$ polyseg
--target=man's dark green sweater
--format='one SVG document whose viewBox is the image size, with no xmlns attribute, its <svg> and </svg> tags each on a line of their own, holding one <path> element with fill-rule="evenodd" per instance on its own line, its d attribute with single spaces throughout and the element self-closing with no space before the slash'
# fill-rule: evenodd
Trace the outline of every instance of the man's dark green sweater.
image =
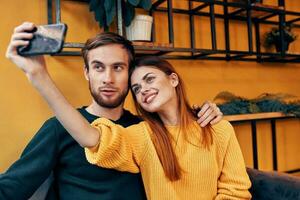
<svg viewBox="0 0 300 200">
<path fill-rule="evenodd" d="M 88 163 L 85 157 L 84 150 L 66 131 L 56 118 L 52 118 L 47 120 L 27 146 L 21 156 L 5 173 L 0 175 L 0 200 L 22 200 L 28 199 L 45 180 L 52 174 L 53 180 L 46 199 L 87 200 L 135 200 L 146 199 L 140 174 L 134 174 L 108 169 L 101 168 Z M 139 123 L 140 119 L 126 110 L 120 119 L 114 122 L 125 127 Z M 94 121 L 98 116 L 91 115 L 84 108 L 80 108 L 80 113 L 90 122 Z"/>
</svg>

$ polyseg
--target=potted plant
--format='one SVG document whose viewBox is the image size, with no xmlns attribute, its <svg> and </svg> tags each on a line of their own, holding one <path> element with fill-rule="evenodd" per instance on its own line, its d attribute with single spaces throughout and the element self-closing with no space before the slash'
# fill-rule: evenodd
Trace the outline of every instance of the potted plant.
<svg viewBox="0 0 300 200">
<path fill-rule="evenodd" d="M 148 15 L 136 15 L 129 26 L 127 27 L 126 28 L 126 33 L 127 39 L 134 41 L 150 41 L 151 39 L 151 31 L 152 27 L 153 17 Z"/>
<path fill-rule="evenodd" d="M 255 98 L 251 99 L 234 95 L 235 94 L 225 91 L 218 94 L 214 99 L 223 114 L 227 115 L 244 114 L 256 113 L 269 112 L 281 112 L 285 114 L 294 115 L 298 117 L 300 116 L 300 102 L 296 96 L 288 94 L 282 93 L 273 94 L 267 93 L 262 94 Z"/>
<path fill-rule="evenodd" d="M 286 26 L 283 30 L 284 45 L 282 47 L 282 40 L 281 42 L 280 32 L 279 28 L 273 28 L 268 32 L 265 33 L 264 38 L 263 45 L 266 49 L 270 49 L 274 44 L 277 52 L 281 52 L 281 50 L 286 51 L 288 50 L 289 46 L 290 43 L 296 40 L 297 37 L 298 36 L 291 32 L 291 26 Z"/>
<path fill-rule="evenodd" d="M 113 22 L 116 15 L 116 10 L 117 4 L 116 0 L 90 0 L 89 3 L 89 7 L 90 11 L 94 12 L 96 21 L 98 22 L 100 27 L 102 27 L 107 31 L 109 27 L 112 23 Z M 126 27 L 129 27 L 132 22 L 135 18 L 139 19 L 142 18 L 142 20 L 146 19 L 146 22 L 149 21 L 149 17 L 151 18 L 151 16 L 142 17 L 135 17 L 135 8 L 141 8 L 145 10 L 149 10 L 151 8 L 152 4 L 151 0 L 122 0 L 122 11 L 123 15 L 124 23 Z M 141 29 L 135 25 L 136 29 Z M 151 33 L 151 28 L 150 30 L 150 35 Z"/>
</svg>

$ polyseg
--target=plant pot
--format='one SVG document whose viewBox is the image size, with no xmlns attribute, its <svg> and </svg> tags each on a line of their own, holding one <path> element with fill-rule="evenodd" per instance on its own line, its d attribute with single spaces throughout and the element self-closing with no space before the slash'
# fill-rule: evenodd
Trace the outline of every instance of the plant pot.
<svg viewBox="0 0 300 200">
<path fill-rule="evenodd" d="M 282 47 L 281 43 L 275 43 L 276 52 L 281 52 L 282 48 Z M 283 47 L 283 51 L 285 52 L 288 51 L 289 48 L 289 44 L 291 43 L 285 42 Z"/>
<path fill-rule="evenodd" d="M 153 18 L 151 16 L 147 15 L 136 15 L 132 22 L 131 22 L 130 26 L 126 27 L 126 33 L 127 39 L 131 40 L 132 41 L 151 41 L 151 34 Z"/>
</svg>

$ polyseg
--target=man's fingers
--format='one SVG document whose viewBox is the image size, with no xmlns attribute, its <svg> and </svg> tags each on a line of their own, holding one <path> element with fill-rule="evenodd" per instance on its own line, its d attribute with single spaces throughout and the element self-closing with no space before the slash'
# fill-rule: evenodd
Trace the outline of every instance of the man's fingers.
<svg viewBox="0 0 300 200">
<path fill-rule="evenodd" d="M 213 125 L 219 122 L 222 118 L 222 114 L 220 115 L 219 115 L 209 123 L 212 125 Z"/>
<path fill-rule="evenodd" d="M 18 26 L 14 29 L 14 33 L 17 33 L 29 31 L 33 30 L 35 27 L 35 25 L 33 23 L 29 22 L 24 22 L 24 23 L 19 26 Z"/>
<path fill-rule="evenodd" d="M 218 123 L 222 118 L 223 114 L 220 110 L 218 106 L 214 103 L 207 101 L 202 107 L 200 111 L 199 111 L 197 115 L 198 115 L 199 119 L 197 121 L 200 126 L 203 127 L 209 124 L 209 123 L 213 125 L 214 124 Z"/>
<path fill-rule="evenodd" d="M 210 102 L 205 102 L 201 108 L 202 109 L 198 112 L 197 116 L 200 117 L 210 108 Z M 198 104 L 197 107 L 199 108 Z"/>
<path fill-rule="evenodd" d="M 11 58 L 15 55 L 16 55 L 16 48 L 20 46 L 25 46 L 29 44 L 29 41 L 21 40 L 14 40 L 16 41 L 11 41 L 11 42 L 6 52 L 6 58 L 10 59 Z"/>
<path fill-rule="evenodd" d="M 33 35 L 32 33 L 20 32 L 22 33 L 17 33 L 13 34 L 12 39 L 11 37 L 12 42 L 14 40 L 21 40 L 28 39 L 32 39 Z"/>
<path fill-rule="evenodd" d="M 213 109 L 209 107 L 205 112 L 205 114 L 204 112 L 201 116 L 197 121 L 199 123 L 201 123 L 206 120 L 208 116 L 212 115 L 213 111 Z M 214 114 L 213 116 L 215 116 Z"/>
<path fill-rule="evenodd" d="M 17 47 L 21 46 L 25 46 L 29 44 L 29 41 L 26 41 L 33 37 L 33 34 L 31 33 L 27 33 L 26 31 L 34 30 L 35 26 L 33 23 L 28 22 L 24 22 L 24 23 L 18 26 L 14 29 L 14 32 L 11 38 L 10 44 L 8 45 L 6 53 L 6 57 L 9 59 L 18 54 L 16 52 Z"/>
<path fill-rule="evenodd" d="M 11 42 L 11 47 L 14 47 L 25 46 L 29 44 L 29 41 L 23 40 L 16 40 Z"/>
<path fill-rule="evenodd" d="M 210 123 L 210 121 L 216 116 L 209 115 L 204 121 L 199 124 L 201 125 L 199 126 L 204 127 Z"/>
<path fill-rule="evenodd" d="M 216 115 L 214 119 L 209 123 L 212 125 L 213 125 L 219 122 L 223 118 L 223 114 L 219 108 L 219 107 L 216 106 L 214 110 L 214 111 Z"/>
</svg>

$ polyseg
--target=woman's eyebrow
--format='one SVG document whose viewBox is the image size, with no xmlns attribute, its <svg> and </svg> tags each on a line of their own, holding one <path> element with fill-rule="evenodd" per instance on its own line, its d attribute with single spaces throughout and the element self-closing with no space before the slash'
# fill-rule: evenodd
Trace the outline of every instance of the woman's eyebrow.
<svg viewBox="0 0 300 200">
<path fill-rule="evenodd" d="M 134 84 L 130 87 L 133 88 L 136 86 L 138 86 L 138 84 Z"/>
<path fill-rule="evenodd" d="M 147 79 L 148 76 L 155 73 L 151 72 L 148 72 L 150 73 L 145 74 L 142 79 L 143 80 Z M 132 88 L 138 85 L 140 85 L 136 83 L 131 86 Z"/>
<path fill-rule="evenodd" d="M 151 74 L 155 74 L 152 72 L 148 72 L 150 73 L 145 74 L 142 79 L 143 80 L 144 80 Z"/>
</svg>

